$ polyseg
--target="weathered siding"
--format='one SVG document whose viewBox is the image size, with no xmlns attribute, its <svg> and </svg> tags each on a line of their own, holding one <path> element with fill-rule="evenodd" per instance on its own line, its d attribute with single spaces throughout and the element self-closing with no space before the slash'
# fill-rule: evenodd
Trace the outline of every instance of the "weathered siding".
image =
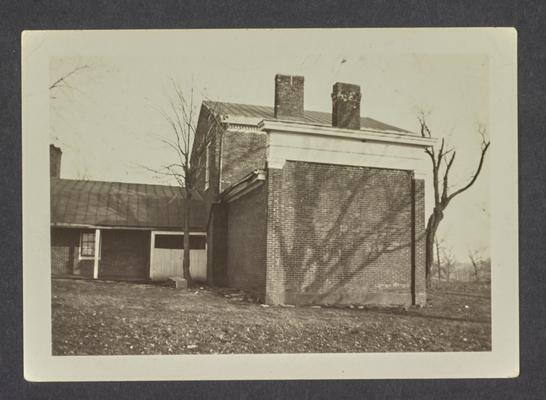
<svg viewBox="0 0 546 400">
<path fill-rule="evenodd" d="M 150 232 L 137 230 L 106 230 L 101 230 L 101 257 L 99 263 L 99 278 L 140 279 L 147 279 L 149 275 L 149 262 Z M 51 228 L 51 271 L 53 275 L 75 275 L 93 278 L 94 259 L 79 259 L 80 234 L 84 231 L 89 232 L 93 231 L 71 228 Z"/>
<path fill-rule="evenodd" d="M 263 301 L 265 297 L 266 253 L 266 194 L 265 185 L 262 186 L 228 204 L 227 252 L 227 280 L 228 286 L 242 289 L 252 293 Z"/>
<path fill-rule="evenodd" d="M 267 302 L 272 303 L 304 304 L 308 303 L 351 304 L 375 303 L 408 304 L 414 300 L 413 287 L 424 299 L 422 239 L 417 242 L 418 247 L 414 253 L 415 235 L 424 231 L 423 185 L 419 180 L 414 187 L 412 172 L 407 171 L 288 161 L 282 169 L 269 169 L 268 175 L 267 264 Z M 414 203 L 414 192 L 419 193 L 419 201 Z"/>
<path fill-rule="evenodd" d="M 89 230 L 62 228 L 51 228 L 51 273 L 54 275 L 73 275 L 93 277 L 93 260 L 85 259 L 80 261 L 79 257 L 80 235 L 82 231 L 88 232 Z"/>
</svg>

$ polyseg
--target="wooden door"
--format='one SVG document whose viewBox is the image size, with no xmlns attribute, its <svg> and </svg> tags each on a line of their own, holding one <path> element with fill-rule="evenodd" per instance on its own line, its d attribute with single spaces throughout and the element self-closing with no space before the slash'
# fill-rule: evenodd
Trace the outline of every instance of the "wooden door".
<svg viewBox="0 0 546 400">
<path fill-rule="evenodd" d="M 183 277 L 183 262 L 184 252 L 183 248 L 184 234 L 164 233 L 154 233 L 150 270 L 150 278 L 153 280 L 165 280 L 171 277 Z M 190 240 L 190 273 L 193 280 L 200 282 L 206 282 L 206 266 L 207 262 L 206 247 L 206 239 L 205 235 L 191 235 Z"/>
</svg>

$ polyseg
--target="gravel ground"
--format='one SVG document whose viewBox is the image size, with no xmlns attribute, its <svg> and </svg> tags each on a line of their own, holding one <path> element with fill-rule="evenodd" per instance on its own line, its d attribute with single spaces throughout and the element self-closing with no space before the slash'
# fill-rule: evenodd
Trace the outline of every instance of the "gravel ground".
<svg viewBox="0 0 546 400">
<path fill-rule="evenodd" d="M 360 352 L 470 351 L 489 351 L 491 347 L 490 286 L 486 284 L 447 284 L 431 290 L 427 306 L 422 308 L 368 307 L 362 308 L 267 307 L 257 303 L 242 292 L 201 287 L 183 290 L 153 284 L 62 279 L 52 279 L 53 355 L 118 355 L 141 354 L 238 353 Z"/>
</svg>

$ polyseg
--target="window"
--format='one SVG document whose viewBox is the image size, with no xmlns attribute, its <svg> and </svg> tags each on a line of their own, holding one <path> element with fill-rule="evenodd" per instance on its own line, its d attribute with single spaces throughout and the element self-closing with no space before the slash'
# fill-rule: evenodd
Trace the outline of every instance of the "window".
<svg viewBox="0 0 546 400">
<path fill-rule="evenodd" d="M 93 258 L 95 254 L 95 232 L 82 232 L 80 238 L 80 258 Z"/>
<path fill-rule="evenodd" d="M 174 234 L 155 234 L 155 240 L 154 247 L 164 249 L 184 249 L 184 235 Z M 200 235 L 190 235 L 190 250 L 204 250 L 206 247 L 206 236 Z"/>
<path fill-rule="evenodd" d="M 206 249 L 206 236 L 199 236 L 194 235 L 190 236 L 190 249 L 195 250 L 202 250 Z"/>
<path fill-rule="evenodd" d="M 208 143 L 206 147 L 205 156 L 205 190 L 209 189 L 210 179 L 210 143 Z"/>
<path fill-rule="evenodd" d="M 157 234 L 159 235 L 155 235 L 155 248 L 168 249 L 183 249 L 183 235 L 170 235 L 164 234 L 166 235 Z"/>
</svg>

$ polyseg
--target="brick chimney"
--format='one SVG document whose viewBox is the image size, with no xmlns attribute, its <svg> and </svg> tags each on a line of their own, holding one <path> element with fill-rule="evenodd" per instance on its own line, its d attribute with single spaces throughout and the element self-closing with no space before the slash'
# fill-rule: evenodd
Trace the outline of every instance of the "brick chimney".
<svg viewBox="0 0 546 400">
<path fill-rule="evenodd" d="M 57 147 L 52 144 L 50 146 L 50 177 L 60 178 L 61 160 L 62 154 L 62 150 L 58 147 Z"/>
<path fill-rule="evenodd" d="M 338 82 L 333 85 L 332 98 L 332 127 L 360 130 L 360 107 L 361 95 L 360 86 L 352 84 Z"/>
<path fill-rule="evenodd" d="M 304 76 L 294 76 L 277 74 L 275 77 L 275 96 L 274 117 L 280 119 L 295 120 L 299 120 L 303 119 L 304 113 Z"/>
</svg>

